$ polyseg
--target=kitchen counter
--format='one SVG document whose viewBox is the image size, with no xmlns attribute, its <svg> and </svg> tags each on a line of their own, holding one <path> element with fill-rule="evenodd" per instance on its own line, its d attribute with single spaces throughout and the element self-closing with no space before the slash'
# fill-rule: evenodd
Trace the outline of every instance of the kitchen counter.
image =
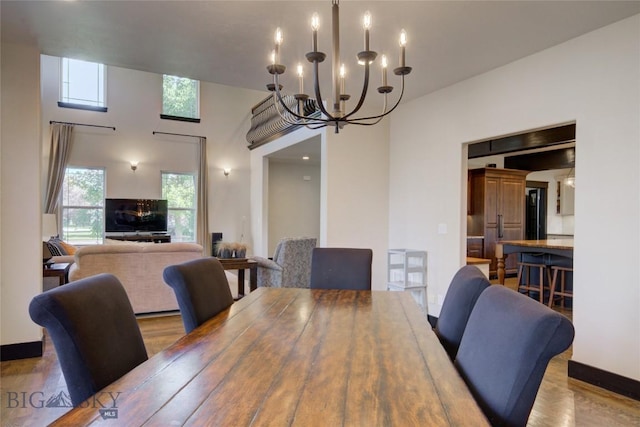
<svg viewBox="0 0 640 427">
<path fill-rule="evenodd" d="M 496 243 L 496 251 L 498 280 L 500 284 L 504 284 L 505 271 L 504 270 L 504 260 L 509 254 L 523 252 L 540 252 L 572 258 L 573 258 L 573 239 L 547 239 L 545 240 L 523 240 L 501 241 Z"/>
</svg>

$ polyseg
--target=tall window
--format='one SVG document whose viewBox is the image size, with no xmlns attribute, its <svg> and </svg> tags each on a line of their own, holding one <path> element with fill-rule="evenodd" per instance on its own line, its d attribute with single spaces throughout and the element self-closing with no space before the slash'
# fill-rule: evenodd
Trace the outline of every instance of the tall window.
<svg viewBox="0 0 640 427">
<path fill-rule="evenodd" d="M 102 243 L 104 226 L 105 169 L 71 167 L 67 167 L 65 174 L 62 193 L 62 239 L 70 243 L 79 245 L 88 244 Z"/>
<path fill-rule="evenodd" d="M 168 232 L 172 237 L 172 241 L 181 242 L 195 242 L 196 214 L 196 178 L 195 174 L 162 172 L 162 198 L 167 199 L 168 205 Z"/>
<path fill-rule="evenodd" d="M 107 111 L 105 97 L 105 66 L 102 64 L 66 58 L 62 58 L 61 65 L 61 89 L 60 93 L 61 97 L 58 105 L 62 107 L 86 109 L 101 111 Z"/>
<path fill-rule="evenodd" d="M 199 122 L 199 81 L 175 76 L 163 75 L 163 110 L 161 118 Z"/>
</svg>

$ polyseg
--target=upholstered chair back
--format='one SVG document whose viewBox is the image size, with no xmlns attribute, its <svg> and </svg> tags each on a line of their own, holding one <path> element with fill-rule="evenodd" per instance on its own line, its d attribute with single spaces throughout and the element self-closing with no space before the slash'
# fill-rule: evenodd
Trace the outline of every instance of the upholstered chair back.
<svg viewBox="0 0 640 427">
<path fill-rule="evenodd" d="M 34 322 L 46 328 L 54 345 L 73 405 L 76 406 L 113 382 L 147 359 L 146 349 L 131 305 L 123 287 L 117 278 L 110 274 L 100 274 L 61 286 L 38 295 L 33 298 L 29 306 L 29 314 Z"/>
<path fill-rule="evenodd" d="M 311 282 L 310 287 L 313 289 L 335 289 L 358 290 L 371 290 L 372 249 L 350 248 L 313 248 Z"/>
<path fill-rule="evenodd" d="M 483 291 L 491 285 L 486 277 L 476 266 L 466 265 L 459 269 L 453 277 L 444 299 L 440 314 L 435 327 L 435 332 L 443 346 L 453 361 L 455 358 L 461 340 L 470 315 L 475 305 L 478 298 Z"/>
<path fill-rule="evenodd" d="M 551 358 L 566 350 L 572 343 L 574 336 L 574 327 L 567 318 L 533 299 L 500 285 L 493 285 L 482 292 L 471 313 L 454 363 L 473 395 L 493 426 L 525 426 L 547 366 Z"/>
<path fill-rule="evenodd" d="M 276 248 L 272 260 L 257 256 L 252 257 L 258 264 L 258 287 L 282 287 L 309 288 L 309 284 L 311 271 L 311 258 L 313 249 L 316 245 L 318 239 L 309 237 L 303 237 L 299 238 L 283 238 L 278 244 Z"/>
<path fill-rule="evenodd" d="M 220 261 L 212 257 L 208 257 L 185 262 L 181 264 L 166 267 L 163 272 L 163 277 L 166 283 L 173 289 L 177 299 L 186 333 L 188 333 L 233 304 L 233 299 L 225 272 Z"/>
</svg>

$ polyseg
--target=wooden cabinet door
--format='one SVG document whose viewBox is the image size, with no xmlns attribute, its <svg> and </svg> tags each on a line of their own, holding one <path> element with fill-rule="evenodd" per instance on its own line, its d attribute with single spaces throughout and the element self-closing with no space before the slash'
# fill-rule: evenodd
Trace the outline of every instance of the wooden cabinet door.
<svg viewBox="0 0 640 427">
<path fill-rule="evenodd" d="M 500 202 L 500 181 L 499 179 L 487 177 L 485 180 L 485 205 L 484 209 L 485 223 L 485 227 L 497 227 L 498 223 L 499 208 Z"/>
<path fill-rule="evenodd" d="M 524 238 L 525 222 L 525 208 L 526 204 L 525 189 L 525 181 L 521 179 L 502 178 L 500 187 L 501 197 L 501 221 L 499 233 L 499 240 L 520 240 Z M 509 256 L 505 263 L 505 270 L 507 274 L 512 274 L 517 273 L 517 256 Z"/>
<path fill-rule="evenodd" d="M 504 228 L 523 228 L 525 217 L 525 181 L 521 179 L 516 179 L 504 178 L 500 180 L 500 213 L 502 216 L 502 224 Z M 523 237 L 515 237 L 519 239 Z"/>
</svg>

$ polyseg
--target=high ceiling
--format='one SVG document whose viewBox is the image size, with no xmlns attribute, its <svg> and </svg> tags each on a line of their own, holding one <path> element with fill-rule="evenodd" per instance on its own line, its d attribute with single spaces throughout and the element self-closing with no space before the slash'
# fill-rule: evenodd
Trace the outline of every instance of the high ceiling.
<svg viewBox="0 0 640 427">
<path fill-rule="evenodd" d="M 284 31 L 283 61 L 288 67 L 284 87 L 296 93 L 298 84 L 293 77 L 296 63 L 304 61 L 310 74 L 310 67 L 303 54 L 311 50 L 310 17 L 315 10 L 320 16 L 319 49 L 330 55 L 330 1 L 10 1 L 4 0 L 0 2 L 2 24 L 1 41 L 36 45 L 45 54 L 84 59 L 137 70 L 176 75 L 237 87 L 264 90 L 270 78 L 265 69 L 273 46 L 273 36 L 276 26 Z M 414 68 L 407 81 L 406 100 L 415 98 L 503 65 L 640 12 L 640 1 L 491 1 L 342 1 L 340 5 L 342 52 L 348 70 L 347 91 L 354 96 L 361 90 L 361 71 L 355 64 L 355 54 L 363 49 L 363 38 L 360 20 L 366 9 L 372 13 L 371 48 L 389 56 L 392 68 L 398 65 L 398 34 L 403 27 L 408 32 L 407 64 Z M 374 89 L 381 83 L 377 64 L 372 79 Z M 330 72 L 327 60 L 321 74 L 328 77 Z M 398 86 L 396 77 L 390 75 L 389 84 Z M 310 92 L 310 78 L 306 78 L 306 91 Z"/>
</svg>

